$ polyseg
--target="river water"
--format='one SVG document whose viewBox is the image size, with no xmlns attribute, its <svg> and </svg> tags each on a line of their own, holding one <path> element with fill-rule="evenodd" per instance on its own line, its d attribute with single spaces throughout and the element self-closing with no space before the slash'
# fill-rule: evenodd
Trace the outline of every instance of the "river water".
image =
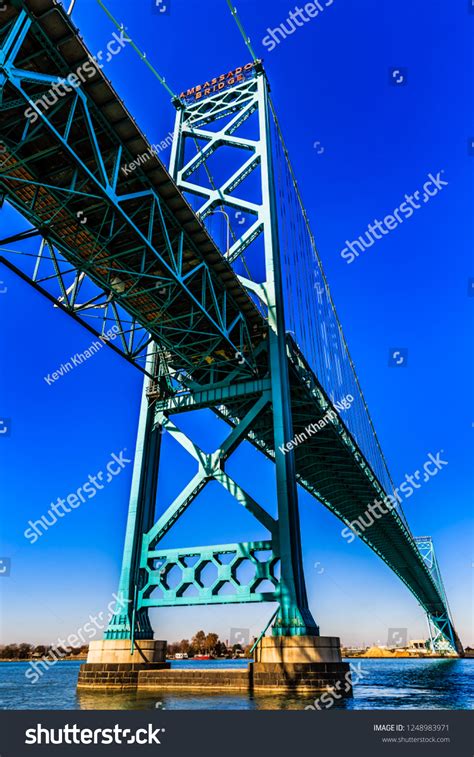
<svg viewBox="0 0 474 757">
<path fill-rule="evenodd" d="M 122 693 L 77 693 L 76 684 L 80 662 L 65 661 L 54 664 L 34 685 L 24 676 L 29 667 L 27 662 L 0 663 L 0 709 L 26 709 L 30 710 L 53 709 L 65 710 L 88 709 L 155 709 L 256 710 L 272 709 L 279 710 L 302 710 L 313 703 L 312 698 L 299 695 L 270 695 L 217 692 L 213 694 L 190 692 Z M 332 702 L 331 707 L 350 710 L 369 709 L 472 709 L 474 705 L 474 659 L 358 659 L 351 662 L 355 684 L 353 698 Z M 247 660 L 226 661 L 175 661 L 171 667 L 215 668 L 224 667 L 246 667 Z M 328 709 L 326 702 L 320 705 L 320 709 Z"/>
</svg>

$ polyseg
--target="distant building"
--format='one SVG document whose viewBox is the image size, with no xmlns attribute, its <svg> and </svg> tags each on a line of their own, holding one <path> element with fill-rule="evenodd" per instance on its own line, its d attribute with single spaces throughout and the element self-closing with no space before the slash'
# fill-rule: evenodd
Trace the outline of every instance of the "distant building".
<svg viewBox="0 0 474 757">
<path fill-rule="evenodd" d="M 410 650 L 422 651 L 426 652 L 427 650 L 427 646 L 426 642 L 423 638 L 422 640 L 411 640 L 409 641 L 407 649 Z"/>
</svg>

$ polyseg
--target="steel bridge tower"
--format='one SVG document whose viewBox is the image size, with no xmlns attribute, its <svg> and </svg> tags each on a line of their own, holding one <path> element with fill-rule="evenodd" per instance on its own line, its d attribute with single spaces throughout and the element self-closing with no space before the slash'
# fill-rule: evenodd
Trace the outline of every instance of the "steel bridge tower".
<svg viewBox="0 0 474 757">
<path fill-rule="evenodd" d="M 415 539 L 418 549 L 440 593 L 444 600 L 445 610 L 442 612 L 427 613 L 427 621 L 429 637 L 427 645 L 432 652 L 451 652 L 457 648 L 457 641 L 453 626 L 450 610 L 432 538 L 428 536 L 415 537 Z"/>
<path fill-rule="evenodd" d="M 260 64 L 250 64 L 235 71 L 230 87 L 228 81 L 214 96 L 199 98 L 189 105 L 181 99 L 176 101 L 177 112 L 170 171 L 179 187 L 202 197 L 203 203 L 197 214 L 203 221 L 224 205 L 253 215 L 255 222 L 225 253 L 233 264 L 255 238 L 263 235 L 264 278 L 258 283 L 240 276 L 241 282 L 257 297 L 268 318 L 267 374 L 262 378 L 241 382 L 234 372 L 217 385 L 199 389 L 199 396 L 183 405 L 166 388 L 176 378 L 164 352 L 157 347 L 149 354 L 149 370 L 156 376 L 154 381 L 144 380 L 119 595 L 128 599 L 133 612 L 124 612 L 122 605 L 111 620 L 105 639 L 151 639 L 152 633 L 148 613 L 150 607 L 272 601 L 279 603 L 271 632 L 276 636 L 319 636 L 319 629 L 309 609 L 303 570 L 294 452 L 290 450 L 284 454 L 277 451 L 293 438 L 279 237 L 276 217 L 275 174 L 272 157 L 267 77 Z M 209 481 L 217 481 L 269 531 L 270 538 L 262 541 L 160 550 L 160 542 Z M 250 434 L 262 411 L 271 405 L 278 516 L 276 520 L 228 475 L 226 465 L 239 444 Z M 223 444 L 212 454 L 206 454 L 173 422 L 182 410 L 210 408 L 222 416 L 226 397 L 231 396 L 248 407 Z M 199 471 L 155 523 L 154 514 L 159 466 L 170 464 L 160 454 L 164 429 L 195 458 Z M 187 180 L 222 145 L 250 153 L 250 157 L 234 175 L 220 187 L 209 189 Z M 258 165 L 260 169 L 261 204 L 239 199 L 231 194 Z M 235 133 L 254 113 L 257 117 L 259 137 L 255 140 L 241 138 Z M 185 165 L 185 141 L 205 140 L 206 145 Z M 245 561 L 251 561 L 256 575 L 246 583 L 237 578 L 237 568 Z M 217 578 L 209 587 L 200 577 L 209 562 L 217 568 Z M 219 132 L 210 132 L 202 126 L 231 116 L 230 121 Z M 177 565 L 183 577 L 172 589 L 168 582 L 168 575 Z M 274 591 L 258 591 L 262 581 L 271 582 Z M 230 583 L 234 593 L 220 594 L 222 586 Z M 236 353 L 236 368 L 247 356 Z M 263 551 L 267 552 L 267 560 L 258 560 Z M 281 565 L 279 577 L 276 570 L 278 560 Z M 158 588 L 158 596 L 150 596 Z"/>
</svg>

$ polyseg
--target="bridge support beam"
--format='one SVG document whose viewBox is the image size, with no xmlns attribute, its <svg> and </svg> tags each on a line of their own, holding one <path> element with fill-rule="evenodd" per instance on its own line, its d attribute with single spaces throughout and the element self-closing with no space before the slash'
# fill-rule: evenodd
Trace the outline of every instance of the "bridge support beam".
<svg viewBox="0 0 474 757">
<path fill-rule="evenodd" d="M 131 489 L 117 604 L 104 636 L 104 640 L 131 639 L 153 639 L 153 632 L 146 608 L 136 608 L 136 594 L 140 587 L 142 579 L 139 572 L 140 550 L 142 534 L 150 529 L 153 523 L 161 442 L 160 428 L 154 426 L 154 410 L 149 406 L 146 390 L 149 378 L 145 377 L 143 386 Z M 152 345 L 149 347 L 147 359 L 147 370 L 155 375 L 156 368 Z"/>
<path fill-rule="evenodd" d="M 282 275 L 275 191 L 276 186 L 271 145 L 270 118 L 268 98 L 268 85 L 263 70 L 257 77 L 258 87 L 257 91 L 261 158 L 261 166 L 264 224 L 264 239 L 266 278 L 265 289 L 268 308 L 270 372 L 271 378 L 274 440 L 279 526 L 281 565 L 280 606 L 272 631 L 274 635 L 288 636 L 295 635 L 319 635 L 319 630 L 309 610 L 304 577 L 301 544 L 295 461 L 293 449 L 282 454 L 281 450 L 293 436 L 293 432 L 287 352 Z"/>
</svg>

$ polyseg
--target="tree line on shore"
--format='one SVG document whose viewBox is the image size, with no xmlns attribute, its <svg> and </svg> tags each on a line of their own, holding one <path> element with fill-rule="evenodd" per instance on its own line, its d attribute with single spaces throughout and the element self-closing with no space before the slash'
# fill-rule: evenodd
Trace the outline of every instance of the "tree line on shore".
<svg viewBox="0 0 474 757">
<path fill-rule="evenodd" d="M 26 643 L 19 644 L 14 643 L 0 646 L 0 659 L 23 660 L 37 658 L 47 657 L 50 650 L 56 649 L 64 657 L 70 656 L 73 657 L 81 655 L 82 656 L 86 655 L 88 650 L 88 645 L 83 645 L 80 647 L 64 647 L 49 645 L 37 645 Z"/>
<path fill-rule="evenodd" d="M 167 656 L 173 656 L 181 654 L 191 657 L 198 655 L 208 655 L 218 657 L 226 657 L 241 654 L 247 656 L 252 645 L 244 645 L 237 643 L 229 645 L 219 639 L 218 634 L 212 632 L 206 633 L 200 629 L 190 640 L 184 639 L 178 642 L 172 642 L 167 645 Z M 14 643 L 6 645 L 0 645 L 0 659 L 15 660 L 25 660 L 35 658 L 47 657 L 50 650 L 57 649 L 63 657 L 75 657 L 87 655 L 88 645 L 83 645 L 79 647 L 61 647 L 41 644 L 37 645 L 23 642 L 18 644 Z"/>
<path fill-rule="evenodd" d="M 167 646 L 167 652 L 168 656 L 173 656 L 177 654 L 182 654 L 191 657 L 198 655 L 211 655 L 217 657 L 225 657 L 243 653 L 247 656 L 252 645 L 243 645 L 239 643 L 228 645 L 224 642 L 220 640 L 218 634 L 212 632 L 206 634 L 202 629 L 192 637 L 191 641 L 184 639 L 179 642 L 169 643 Z"/>
</svg>

